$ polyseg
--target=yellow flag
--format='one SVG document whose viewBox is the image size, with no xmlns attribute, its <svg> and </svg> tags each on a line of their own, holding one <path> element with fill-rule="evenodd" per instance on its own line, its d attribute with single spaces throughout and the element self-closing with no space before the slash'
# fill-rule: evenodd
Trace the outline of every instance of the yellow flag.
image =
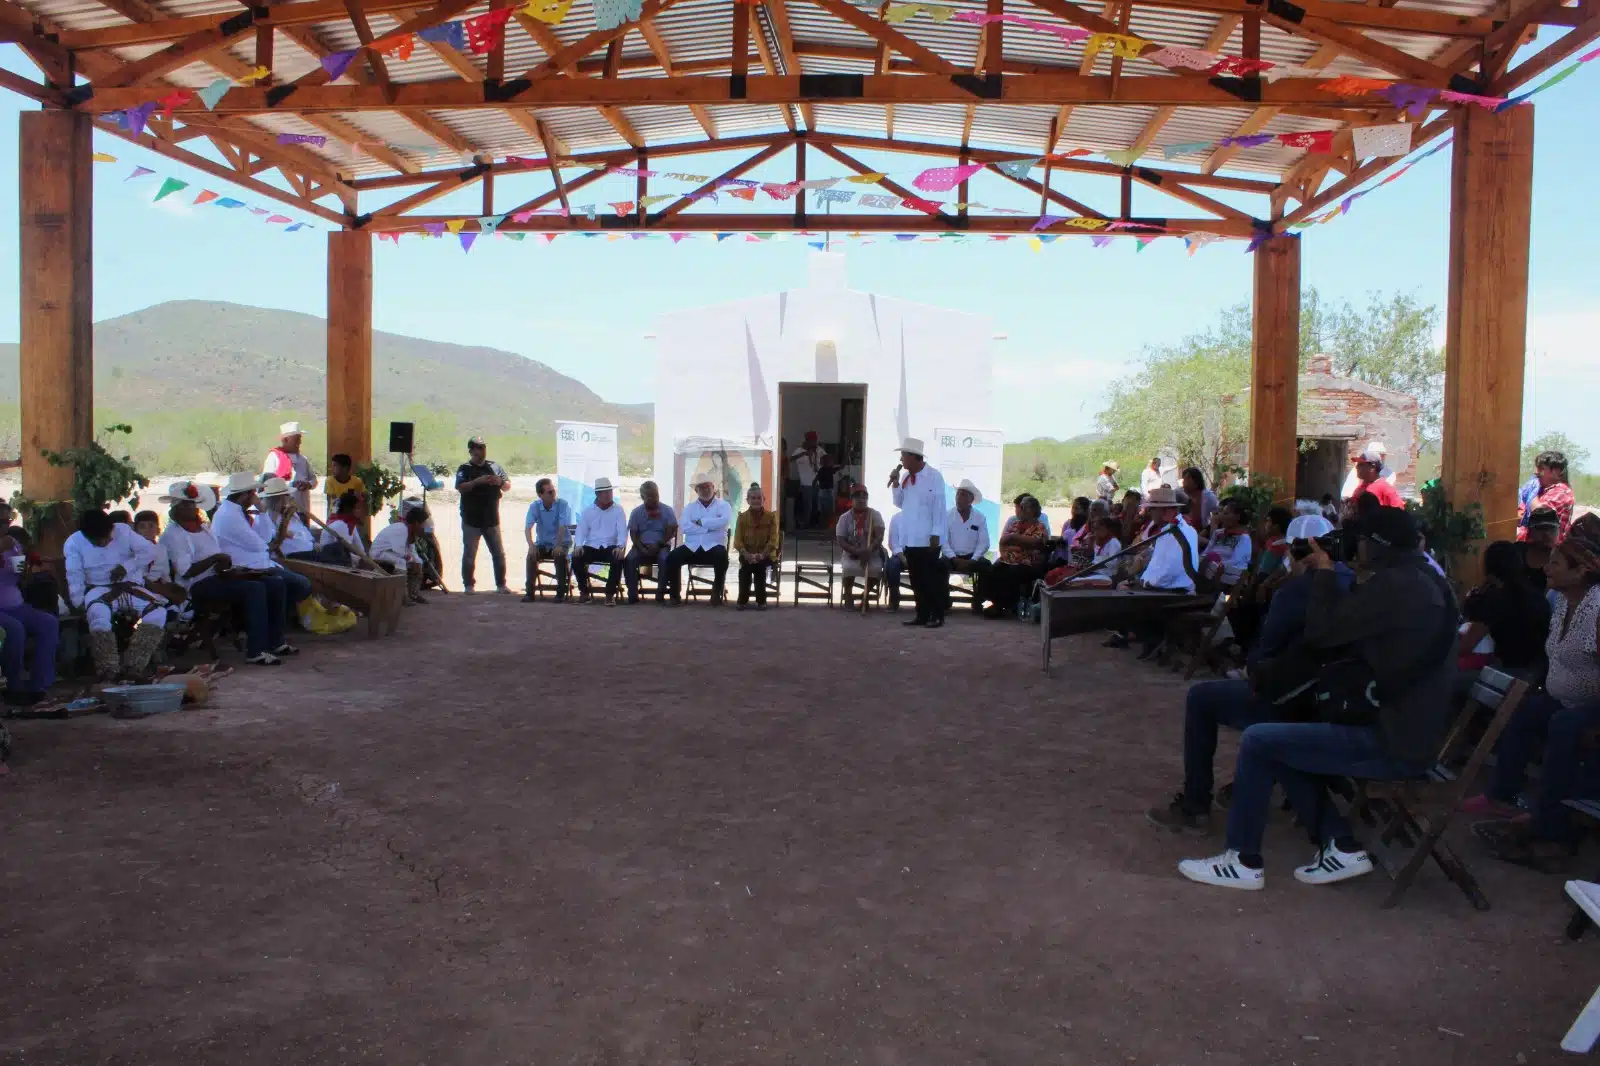
<svg viewBox="0 0 1600 1066">
<path fill-rule="evenodd" d="M 898 3 L 889 5 L 886 9 L 883 17 L 885 22 L 892 24 L 903 23 L 923 10 L 924 5 L 920 3 Z"/>
<path fill-rule="evenodd" d="M 447 221 L 445 225 L 448 231 L 454 234 L 461 232 L 465 225 L 466 219 L 453 219 Z"/>
<path fill-rule="evenodd" d="M 1118 166 L 1125 167 L 1132 166 L 1141 156 L 1142 152 L 1130 149 L 1131 150 L 1111 150 L 1103 153 L 1106 158 Z"/>
<path fill-rule="evenodd" d="M 1109 50 L 1113 56 L 1128 58 L 1137 58 L 1152 42 L 1132 35 L 1109 33 L 1093 33 L 1085 42 L 1085 56 L 1091 58 L 1097 55 L 1104 50 Z"/>
<path fill-rule="evenodd" d="M 257 66 L 246 75 L 240 79 L 240 85 L 245 86 L 252 85 L 261 80 L 270 76 L 271 72 L 270 69 L 264 66 Z"/>
<path fill-rule="evenodd" d="M 1038 253 L 1042 251 L 1042 241 L 1037 237 L 1030 237 L 1028 240 L 1029 247 L 1033 252 Z"/>
<path fill-rule="evenodd" d="M 92 156 L 92 161 L 98 163 L 112 163 L 117 162 L 117 157 L 103 152 L 95 152 Z"/>
<path fill-rule="evenodd" d="M 924 9 L 932 18 L 936 22 L 946 22 L 955 14 L 956 10 L 954 7 L 934 4 L 924 5 Z"/>
<path fill-rule="evenodd" d="M 1109 222 L 1104 219 L 1085 217 L 1077 217 L 1066 220 L 1065 225 L 1071 227 L 1087 230 L 1099 230 L 1108 226 Z"/>
<path fill-rule="evenodd" d="M 862 184 L 876 184 L 888 175 L 885 173 L 869 173 L 851 176 L 846 179 L 848 182 Z"/>
<path fill-rule="evenodd" d="M 559 25 L 566 17 L 572 5 L 573 0 L 530 0 L 521 10 L 523 14 L 551 25 Z"/>
</svg>

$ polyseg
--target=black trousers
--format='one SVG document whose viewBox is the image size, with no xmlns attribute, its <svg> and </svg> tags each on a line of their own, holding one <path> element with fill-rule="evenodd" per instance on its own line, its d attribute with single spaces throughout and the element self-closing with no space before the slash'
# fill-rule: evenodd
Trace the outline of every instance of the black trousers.
<svg viewBox="0 0 1600 1066">
<path fill-rule="evenodd" d="M 748 602 L 753 589 L 757 604 L 764 605 L 767 601 L 767 584 L 768 572 L 772 564 L 768 561 L 758 563 L 741 563 L 739 569 L 739 589 L 738 602 L 742 604 Z"/>
<path fill-rule="evenodd" d="M 982 611 L 983 605 L 984 593 L 988 575 L 993 565 L 989 559 L 981 557 L 974 560 L 964 556 L 959 556 L 953 559 L 946 559 L 945 564 L 950 574 L 957 572 L 952 564 L 956 562 L 970 562 L 970 566 L 962 572 L 973 575 L 973 597 L 971 607 L 973 611 Z M 950 603 L 950 590 L 947 578 L 945 592 L 947 608 Z"/>
<path fill-rule="evenodd" d="M 691 550 L 687 545 L 680 545 L 667 556 L 667 567 L 672 598 L 676 599 L 680 596 L 682 570 L 685 565 L 710 566 L 714 572 L 714 594 L 719 597 L 724 595 L 726 575 L 729 565 L 729 556 L 726 546 L 719 545 L 710 549 Z"/>
<path fill-rule="evenodd" d="M 586 547 L 578 550 L 575 562 L 576 579 L 580 594 L 587 598 L 590 594 L 590 581 L 589 566 L 596 564 L 609 564 L 609 569 L 604 594 L 609 598 L 615 598 L 618 593 L 623 574 L 623 562 L 616 557 L 615 549 L 610 547 Z"/>
<path fill-rule="evenodd" d="M 1021 596 L 1029 590 L 1035 581 L 1044 576 L 1045 570 L 1043 566 L 997 562 L 991 566 L 983 584 L 982 597 L 1008 613 L 1014 611 Z"/>
<path fill-rule="evenodd" d="M 924 546 L 903 549 L 912 588 L 916 603 L 916 618 L 926 620 L 944 617 L 947 591 L 947 580 L 940 549 Z"/>
<path fill-rule="evenodd" d="M 554 548 L 534 545 L 527 553 L 525 567 L 525 592 L 531 593 L 535 585 L 537 562 L 544 560 L 554 560 L 554 568 L 556 595 L 558 599 L 564 599 L 568 592 L 570 558 L 568 554 L 558 554 Z"/>
</svg>

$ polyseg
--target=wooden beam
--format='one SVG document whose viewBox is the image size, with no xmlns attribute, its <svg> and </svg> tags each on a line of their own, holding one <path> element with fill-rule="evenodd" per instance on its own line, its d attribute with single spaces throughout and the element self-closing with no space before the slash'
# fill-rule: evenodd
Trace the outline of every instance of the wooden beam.
<svg viewBox="0 0 1600 1066">
<path fill-rule="evenodd" d="M 1600 36 L 1600 5 L 1594 14 L 1547 47 L 1522 62 L 1494 81 L 1489 92 L 1498 95 L 1508 95 L 1595 42 Z"/>
<path fill-rule="evenodd" d="M 606 46 L 615 38 L 624 35 L 640 22 L 650 19 L 673 6 L 678 0 L 644 0 L 639 19 L 607 30 L 594 30 L 575 42 L 559 47 L 554 53 L 548 53 L 544 62 L 528 70 L 519 81 L 549 79 L 567 70 L 578 61 Z"/>
<path fill-rule="evenodd" d="M 889 73 L 892 54 L 889 43 L 886 39 L 879 42 L 874 63 L 874 70 L 879 74 Z M 891 141 L 894 137 L 894 104 L 891 102 L 884 105 L 884 136 Z M 886 18 L 891 0 L 880 0 L 879 9 L 879 19 Z"/>
<path fill-rule="evenodd" d="M 1078 216 L 1104 219 L 1108 216 L 1081 202 L 1030 178 L 1014 176 L 990 165 L 989 170 L 1033 193 L 1041 196 L 1041 215 L 1047 213 L 1048 203 L 1054 203 L 1071 211 Z"/>
<path fill-rule="evenodd" d="M 721 174 L 708 180 L 691 193 L 685 195 L 649 217 L 648 224 L 654 226 L 675 217 L 697 202 L 688 197 L 716 191 L 721 182 L 739 177 L 780 153 L 788 147 L 788 143 L 774 143 L 728 169 Z M 796 194 L 803 197 L 804 191 Z"/>
<path fill-rule="evenodd" d="M 948 75 L 962 73 L 957 67 L 886 23 L 840 0 L 810 0 L 810 2 L 899 53 L 927 72 Z"/>
<path fill-rule="evenodd" d="M 666 77 L 674 77 L 674 69 L 669 48 L 651 19 L 640 23 L 640 33 Z M 716 134 L 715 124 L 709 111 L 703 105 L 691 104 L 689 110 L 707 136 L 714 138 Z M 783 111 L 786 116 L 790 115 L 786 106 Z M 791 128 L 793 120 L 789 117 Z"/>
<path fill-rule="evenodd" d="M 1342 0 L 1297 0 L 1295 6 L 1307 16 L 1352 28 L 1398 32 L 1423 36 L 1468 38 L 1485 36 L 1497 26 L 1494 17 L 1475 17 L 1419 8 L 1390 8 L 1367 6 Z M 1238 16 L 1261 10 L 1261 5 L 1251 0 L 1141 0 L 1140 9 L 1191 10 Z"/>
<path fill-rule="evenodd" d="M 1252 318 L 1249 467 L 1252 485 L 1272 479 L 1279 484 L 1276 500 L 1295 498 L 1298 451 L 1297 429 L 1301 268 L 1301 238 L 1289 234 L 1266 238 L 1254 252 L 1254 291 Z"/>
<path fill-rule="evenodd" d="M 780 73 L 776 55 L 758 16 L 753 13 L 751 30 L 759 59 L 766 74 L 772 76 Z M 797 129 L 793 108 L 787 104 L 779 105 L 777 109 L 786 128 L 793 134 Z M 707 128 L 703 122 L 701 128 Z M 748 56 L 745 63 L 748 67 Z"/>
<path fill-rule="evenodd" d="M 1463 115 L 1456 126 L 1451 181 L 1451 222 L 1446 320 L 1446 360 L 1442 482 L 1451 508 L 1459 510 L 1480 504 L 1490 540 L 1513 538 L 1516 527 L 1522 429 L 1533 165 L 1534 114 L 1532 107 L 1514 107 L 1502 112 L 1477 111 Z"/>
<path fill-rule="evenodd" d="M 498 110 L 513 106 L 611 106 L 812 102 L 1002 104 L 1055 105 L 1066 103 L 1143 106 L 1169 105 L 1235 108 L 1241 105 L 1242 80 L 1174 77 L 1125 77 L 1113 94 L 1108 77 L 1070 74 L 1002 76 L 988 81 L 989 88 L 972 86 L 970 73 L 957 76 L 845 75 L 778 76 L 747 79 L 741 96 L 733 79 L 710 77 L 600 79 L 590 78 L 548 78 L 505 86 L 506 95 L 456 79 L 394 85 L 394 101 L 388 101 L 375 86 L 325 85 L 299 88 L 289 93 L 250 87 L 234 89 L 221 99 L 212 113 L 220 115 L 417 110 Z M 1317 113 L 1344 116 L 1371 112 L 1322 87 L 1325 78 L 1283 78 L 1248 90 L 1251 104 L 1317 107 Z M 82 103 L 81 108 L 97 113 L 134 107 L 150 99 L 148 90 L 108 87 Z M 178 113 L 204 113 L 204 104 L 196 100 L 178 106 Z M 1459 110 L 1463 105 L 1435 100 L 1434 109 Z"/>
<path fill-rule="evenodd" d="M 377 51 L 369 47 L 375 38 L 368 21 L 357 0 L 344 0 L 352 27 L 363 47 L 357 59 L 366 63 L 386 99 L 391 98 L 393 94 L 393 87 L 384 57 Z"/>
<path fill-rule="evenodd" d="M 1321 45 L 1331 45 L 1401 79 L 1436 88 L 1448 88 L 1450 81 L 1449 72 L 1428 61 L 1369 37 L 1360 31 L 1339 25 L 1329 20 L 1307 15 L 1296 21 L 1270 13 L 1264 16 L 1265 21 L 1285 33 L 1311 40 Z"/>
<path fill-rule="evenodd" d="M 731 25 L 731 41 L 730 54 L 732 58 L 732 77 L 743 78 L 748 76 L 748 52 L 750 40 L 750 4 L 741 0 L 732 0 Z"/>
<path fill-rule="evenodd" d="M 270 72 L 275 71 L 274 48 L 275 32 L 270 26 L 260 25 L 255 27 L 255 66 L 269 71 L 267 78 L 262 80 L 264 84 L 273 84 L 273 76 Z"/>
<path fill-rule="evenodd" d="M 955 214 L 931 216 L 907 208 L 895 213 L 838 215 L 851 231 L 874 232 L 1028 235 L 1038 220 L 1032 216 L 971 217 L 963 224 Z M 812 217 L 807 224 L 797 224 L 791 212 L 712 214 L 685 212 L 658 229 L 689 232 L 794 232 L 815 227 L 818 221 Z M 641 230 L 634 217 L 599 214 L 593 222 L 580 216 L 570 221 L 554 214 L 537 215 L 522 224 L 508 218 L 499 229 L 509 232 L 560 232 L 568 230 L 600 232 L 627 232 Z M 1145 235 L 1182 235 L 1202 233 L 1248 241 L 1256 232 L 1253 226 L 1227 220 L 1208 219 L 1202 220 L 1138 216 L 1128 221 L 1139 227 L 1149 227 Z M 443 215 L 373 218 L 368 227 L 378 232 L 415 232 L 427 225 L 461 217 L 457 215 Z M 555 199 L 553 191 L 538 198 L 541 203 Z M 515 210 L 538 210 L 530 205 Z M 1136 230 L 1119 231 L 1128 237 Z M 569 194 L 579 182 L 569 184 Z M 1055 232 L 1074 232 L 1063 227 Z M 831 228 L 845 229 L 844 223 Z"/>
<path fill-rule="evenodd" d="M 162 50 L 142 59 L 124 64 L 113 73 L 109 80 L 97 79 L 95 89 L 135 85 L 141 82 L 162 77 L 192 62 L 203 59 L 207 54 L 223 49 L 253 32 L 253 15 L 247 11 L 234 16 L 217 27 L 193 34 Z"/>
<path fill-rule="evenodd" d="M 559 199 L 566 207 L 566 198 L 561 196 L 558 189 L 541 194 L 507 211 L 508 219 L 501 228 L 519 229 L 524 227 L 511 217 L 521 212 L 538 210 Z M 605 171 L 593 170 L 565 183 L 563 187 L 568 197 L 572 193 L 600 180 L 605 175 Z M 416 228 L 407 220 L 394 221 L 373 219 L 373 226 L 379 230 L 396 228 L 403 229 Z M 577 222 L 562 218 L 560 226 L 552 226 L 547 229 L 575 226 Z"/>
<path fill-rule="evenodd" d="M 1159 107 L 1129 148 L 1141 154 L 1149 149 L 1160 132 L 1176 113 L 1176 107 L 1170 106 Z M 1216 26 L 1208 36 L 1202 47 L 1207 51 L 1216 52 L 1222 50 L 1242 20 L 1238 15 L 1220 17 Z"/>
<path fill-rule="evenodd" d="M 766 10 L 772 21 L 774 33 L 783 62 L 785 75 L 797 75 L 801 73 L 801 66 L 788 13 L 786 0 L 767 0 Z M 797 107 L 808 130 L 817 129 L 812 104 L 804 103 Z"/>
<path fill-rule="evenodd" d="M 372 460 L 372 339 L 373 239 L 370 233 L 359 230 L 342 230 L 329 232 L 327 269 L 326 438 L 328 455 L 346 453 L 358 464 Z"/>
<path fill-rule="evenodd" d="M 820 142 L 814 145 L 824 154 L 841 163 L 859 175 L 878 173 L 875 170 L 829 143 Z M 887 177 L 883 177 L 876 182 L 877 186 L 903 199 L 929 199 L 922 194 L 907 189 Z M 951 217 L 942 214 L 935 216 L 927 216 L 925 212 L 917 212 L 927 217 L 937 217 L 942 218 Z"/>
<path fill-rule="evenodd" d="M 24 492 L 35 501 L 72 499 L 73 469 L 51 466 L 40 453 L 45 449 L 58 452 L 89 445 L 93 439 L 93 280 L 91 122 L 87 116 L 67 110 L 24 111 L 19 117 L 18 181 L 20 196 L 20 394 L 22 479 Z"/>
<path fill-rule="evenodd" d="M 561 172 L 560 167 L 556 165 L 554 153 L 548 151 L 545 162 L 547 170 L 552 180 L 554 191 L 561 205 L 563 211 L 570 212 L 570 205 L 566 188 Z M 545 134 L 542 122 L 536 121 L 541 138 L 543 143 Z"/>
<path fill-rule="evenodd" d="M 1305 203 L 1295 211 L 1284 216 L 1275 226 L 1276 232 L 1284 232 L 1287 227 L 1313 216 L 1333 202 L 1354 191 L 1366 181 L 1400 162 L 1399 157 L 1374 159 L 1354 169 L 1342 180 Z M 1413 136 L 1412 150 L 1419 149 L 1451 129 L 1457 120 L 1456 116 L 1446 114 L 1421 127 Z"/>
</svg>

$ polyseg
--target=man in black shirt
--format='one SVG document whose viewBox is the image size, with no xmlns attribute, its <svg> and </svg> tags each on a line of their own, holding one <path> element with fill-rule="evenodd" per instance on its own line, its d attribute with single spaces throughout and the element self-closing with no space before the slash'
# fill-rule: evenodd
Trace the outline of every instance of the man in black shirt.
<svg viewBox="0 0 1600 1066">
<path fill-rule="evenodd" d="M 462 576 L 464 591 L 469 594 L 474 593 L 475 561 L 480 539 L 487 543 L 492 561 L 497 592 L 504 594 L 511 592 L 506 582 L 506 566 L 500 531 L 499 508 L 502 494 L 511 488 L 511 481 L 499 465 L 486 459 L 486 441 L 478 436 L 468 441 L 469 461 L 458 468 L 455 478 L 455 488 L 459 494 L 463 541 Z"/>
</svg>

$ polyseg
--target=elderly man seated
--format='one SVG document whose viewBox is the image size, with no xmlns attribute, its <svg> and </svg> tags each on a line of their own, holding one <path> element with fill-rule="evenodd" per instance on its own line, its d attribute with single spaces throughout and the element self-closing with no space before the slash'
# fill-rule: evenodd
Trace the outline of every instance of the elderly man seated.
<svg viewBox="0 0 1600 1066">
<path fill-rule="evenodd" d="M 729 564 L 727 544 L 734 517 L 731 505 L 716 496 L 716 485 L 709 472 L 698 476 L 695 485 L 696 499 L 685 507 L 681 520 L 683 543 L 668 555 L 668 564 L 672 602 L 679 603 L 682 571 L 685 565 L 708 566 L 713 569 L 714 578 L 711 602 L 715 606 L 724 603 L 726 574 Z"/>
<path fill-rule="evenodd" d="M 748 509 L 739 516 L 734 532 L 733 545 L 740 562 L 737 610 L 746 610 L 753 589 L 757 610 L 766 610 L 768 570 L 778 562 L 782 540 L 781 525 L 777 514 L 766 509 L 763 490 L 759 484 L 752 483 L 747 493 Z"/>
<path fill-rule="evenodd" d="M 217 539 L 201 519 L 201 512 L 216 505 L 215 495 L 209 487 L 191 482 L 176 482 L 160 500 L 169 504 L 169 524 L 160 537 L 172 564 L 174 577 L 198 608 L 237 607 L 244 611 L 247 664 L 275 667 L 282 662 L 279 653 L 292 654 L 292 647 L 285 642 L 287 595 L 285 583 L 279 571 L 254 575 L 232 568 L 232 560 L 221 549 Z"/>
<path fill-rule="evenodd" d="M 407 593 L 403 605 L 426 604 L 427 600 L 421 594 L 423 582 L 424 564 L 416 545 L 423 538 L 431 515 L 423 505 L 404 510 L 399 519 L 390 523 L 374 535 L 370 552 L 372 559 L 386 571 L 392 574 L 405 573 L 407 580 Z"/>
<path fill-rule="evenodd" d="M 983 610 L 981 591 L 992 564 L 987 556 L 990 546 L 990 536 L 985 516 L 974 508 L 982 500 L 982 494 L 971 480 L 963 479 L 958 486 L 955 495 L 955 507 L 947 512 L 947 523 L 942 545 L 944 563 L 953 574 L 970 575 L 973 582 L 972 611 L 978 614 Z"/>
<path fill-rule="evenodd" d="M 1164 486 L 1152 491 L 1146 502 L 1146 513 L 1150 519 L 1150 547 L 1133 584 L 1142 588 L 1193 594 L 1195 587 L 1192 574 L 1198 569 L 1198 534 L 1185 518 L 1175 491 Z M 1164 626 L 1158 619 L 1141 625 L 1138 631 L 1143 643 L 1140 659 L 1148 659 L 1157 652 L 1165 636 Z M 1108 646 L 1126 648 L 1130 642 L 1126 635 L 1117 635 L 1107 642 Z"/>
<path fill-rule="evenodd" d="M 313 560 L 319 559 L 315 537 L 296 507 L 292 491 L 288 483 L 277 477 L 265 478 L 257 494 L 262 508 L 251 524 L 267 543 L 268 553 L 286 559 Z"/>
<path fill-rule="evenodd" d="M 637 604 L 639 600 L 640 569 L 644 566 L 654 566 L 657 583 L 656 598 L 658 603 L 664 599 L 667 587 L 666 570 L 668 560 L 678 533 L 678 523 L 674 509 L 660 501 L 659 490 L 655 482 L 646 480 L 640 487 L 641 502 L 630 515 L 628 525 L 632 546 L 625 560 L 624 569 L 629 604 Z"/>
<path fill-rule="evenodd" d="M 620 585 L 628 535 L 626 518 L 621 508 L 615 504 L 613 487 L 609 478 L 599 477 L 594 484 L 595 502 L 583 510 L 578 522 L 575 541 L 578 549 L 575 561 L 577 581 L 581 603 L 589 604 L 594 602 L 590 587 L 589 568 L 593 565 L 607 565 L 608 575 L 605 590 L 605 601 L 608 606 L 615 606 Z"/>
<path fill-rule="evenodd" d="M 859 577 L 864 583 L 863 597 L 869 598 L 882 574 L 884 565 L 885 524 L 880 513 L 868 505 L 869 493 L 864 485 L 858 484 L 852 488 L 852 508 L 839 518 L 835 528 L 836 542 L 842 556 L 843 602 L 846 608 L 853 606 L 854 583 Z"/>
<path fill-rule="evenodd" d="M 256 506 L 259 501 L 255 476 L 245 473 L 231 475 L 224 489 L 224 498 L 214 513 L 211 529 L 222 552 L 230 558 L 234 567 L 252 576 L 265 574 L 280 576 L 284 584 L 291 616 L 298 613 L 299 604 L 312 594 L 310 581 L 277 565 L 271 557 L 267 542 L 257 530 L 247 509 Z M 293 656 L 298 650 L 286 643 L 276 654 Z"/>
<path fill-rule="evenodd" d="M 525 594 L 522 602 L 532 602 L 537 581 L 537 566 L 540 561 L 553 560 L 557 602 L 567 599 L 569 578 L 570 528 L 573 524 L 570 505 L 558 497 L 555 482 L 549 478 L 541 478 L 535 483 L 536 499 L 530 504 L 525 519 L 525 537 L 528 549 L 525 573 Z"/>
<path fill-rule="evenodd" d="M 89 634 L 89 642 L 97 677 L 106 682 L 122 676 L 143 681 L 152 658 L 165 639 L 166 600 L 145 588 L 142 580 L 155 555 L 152 544 L 137 535 L 129 525 L 114 523 L 106 512 L 95 510 L 79 515 L 79 529 L 66 540 L 64 550 L 69 604 L 85 611 Z M 116 636 L 112 627 L 113 613 L 135 617 L 136 626 L 126 652 L 119 657 Z"/>
</svg>

